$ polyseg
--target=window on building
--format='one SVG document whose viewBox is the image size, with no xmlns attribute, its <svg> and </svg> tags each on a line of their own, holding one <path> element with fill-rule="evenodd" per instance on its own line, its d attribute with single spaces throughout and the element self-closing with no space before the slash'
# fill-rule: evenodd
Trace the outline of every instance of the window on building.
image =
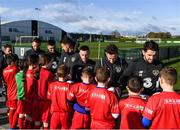
<svg viewBox="0 0 180 130">
<path fill-rule="evenodd" d="M 45 30 L 45 33 L 48 34 L 53 34 L 51 30 Z"/>
</svg>

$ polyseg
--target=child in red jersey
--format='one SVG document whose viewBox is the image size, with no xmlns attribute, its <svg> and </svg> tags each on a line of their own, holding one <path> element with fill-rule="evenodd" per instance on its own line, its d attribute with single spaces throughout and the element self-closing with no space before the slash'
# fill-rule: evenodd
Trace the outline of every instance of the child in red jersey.
<svg viewBox="0 0 180 130">
<path fill-rule="evenodd" d="M 93 72 L 91 68 L 86 67 L 82 70 L 81 77 L 82 83 L 76 83 L 72 85 L 70 89 L 70 93 L 68 95 L 68 100 L 71 102 L 75 100 L 76 100 L 76 102 L 73 107 L 75 111 L 73 117 L 72 124 L 71 128 L 74 129 L 86 129 L 90 128 L 90 112 L 86 110 L 85 109 L 87 99 L 87 95 L 90 90 L 96 87 L 94 86 L 96 85 L 92 84 L 93 78 Z"/>
<path fill-rule="evenodd" d="M 37 55 L 33 54 L 32 55 L 28 55 L 25 61 L 25 65 L 24 69 L 23 76 L 25 80 L 24 86 L 25 92 L 25 111 L 26 117 L 25 124 L 25 128 L 32 129 L 34 124 L 35 119 L 31 119 L 35 116 L 32 116 L 38 114 L 34 112 L 33 113 L 34 103 L 37 99 L 37 80 L 36 73 L 38 66 L 39 59 Z M 40 123 L 39 124 L 40 126 Z"/>
<path fill-rule="evenodd" d="M 140 94 L 143 90 L 143 80 L 138 77 L 133 77 L 131 78 L 130 78 L 127 85 L 128 95 L 129 95 L 128 98 L 124 99 L 121 99 L 119 102 L 119 109 L 121 117 L 119 118 L 121 119 L 120 124 L 120 129 L 144 129 L 144 128 L 141 122 L 142 118 L 142 114 L 146 103 L 146 101 L 141 98 Z"/>
<path fill-rule="evenodd" d="M 66 129 L 70 128 L 71 118 L 72 108 L 70 104 L 69 104 L 67 100 L 67 96 L 70 86 L 71 85 L 67 82 L 65 80 L 69 73 L 67 67 L 63 65 L 60 65 L 57 69 L 57 71 L 58 81 L 53 82 L 49 85 L 48 90 L 48 97 L 51 101 L 51 113 L 52 115 L 50 123 L 50 129 Z"/>
<path fill-rule="evenodd" d="M 97 128 L 104 129 L 111 129 L 115 128 L 115 119 L 118 118 L 119 114 L 118 105 L 118 101 L 114 93 L 110 91 L 107 90 L 108 86 L 107 86 L 110 79 L 110 74 L 109 70 L 105 67 L 101 67 L 96 70 L 96 74 L 95 79 L 97 81 L 97 85 L 96 88 L 92 89 L 88 94 L 87 102 L 87 106 L 90 110 L 91 120 L 91 128 L 94 129 L 99 129 Z"/>
<path fill-rule="evenodd" d="M 43 127 L 44 129 L 48 129 L 50 117 L 50 110 L 51 102 L 47 99 L 48 85 L 54 80 L 54 76 L 50 69 L 51 69 L 52 62 L 51 57 L 49 54 L 44 54 L 40 57 L 39 62 L 41 66 L 41 67 L 39 75 L 37 91 L 37 99 L 38 101 L 35 106 L 37 105 L 38 106 L 33 108 L 37 111 L 36 112 L 35 119 L 43 122 Z M 38 126 L 34 126 L 37 128 L 38 128 Z"/>
<path fill-rule="evenodd" d="M 16 65 L 16 60 L 14 56 L 12 55 L 8 55 L 6 61 L 8 66 L 3 70 L 3 77 L 6 84 L 7 94 L 7 102 L 6 104 L 9 109 L 9 120 L 10 128 L 15 128 L 17 124 L 18 114 L 16 113 L 17 105 L 17 87 L 16 83 L 15 78 L 16 73 L 19 71 L 18 67 Z"/>
<path fill-rule="evenodd" d="M 148 100 L 147 104 L 143 113 L 143 117 L 142 121 L 143 125 L 147 128 L 150 127 L 150 129 L 180 129 L 180 95 L 174 91 L 174 85 L 176 84 L 177 80 L 177 70 L 171 67 L 164 67 L 160 72 L 160 85 L 163 90 L 163 92 L 158 93 L 151 96 Z"/>
</svg>

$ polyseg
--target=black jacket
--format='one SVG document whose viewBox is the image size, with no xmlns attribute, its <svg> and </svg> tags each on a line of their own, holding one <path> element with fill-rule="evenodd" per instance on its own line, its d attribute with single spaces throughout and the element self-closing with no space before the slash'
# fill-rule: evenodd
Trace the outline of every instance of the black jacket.
<svg viewBox="0 0 180 130">
<path fill-rule="evenodd" d="M 74 82 L 82 82 L 81 79 L 81 73 L 84 68 L 87 67 L 93 70 L 92 71 L 94 70 L 95 63 L 96 62 L 90 59 L 89 58 L 85 64 L 80 58 L 78 61 L 77 59 L 77 61 L 73 63 L 71 71 L 71 75 L 72 79 L 70 79 Z"/>
<path fill-rule="evenodd" d="M 46 52 L 44 51 L 40 49 L 39 49 L 35 51 L 32 49 L 30 49 L 26 51 L 24 55 L 24 58 L 22 59 L 26 59 L 27 57 L 27 56 L 35 54 L 35 55 L 40 56 Z"/>
<path fill-rule="evenodd" d="M 48 53 L 51 57 L 52 62 L 52 66 L 51 70 L 53 73 L 57 73 L 56 72 L 60 59 L 61 53 L 60 53 L 56 51 L 55 53 L 49 53 L 48 51 Z"/>
<path fill-rule="evenodd" d="M 126 68 L 127 67 L 127 63 L 124 59 L 120 59 L 118 56 L 118 59 L 113 64 L 109 62 L 107 58 L 105 57 L 106 58 L 102 58 L 96 62 L 95 69 L 94 69 L 96 72 L 96 69 L 102 66 L 105 66 L 109 69 L 110 73 L 110 79 L 111 77 L 109 84 L 111 86 L 116 87 L 120 87 L 120 77 Z"/>
<path fill-rule="evenodd" d="M 69 53 L 65 52 L 64 51 L 61 55 L 59 63 L 59 65 L 64 64 L 69 70 L 70 71 L 72 67 L 73 63 L 79 59 L 79 54 L 74 52 Z"/>
<path fill-rule="evenodd" d="M 155 92 L 154 91 L 153 89 L 155 89 L 158 84 L 159 73 L 160 71 L 163 67 L 163 66 L 162 62 L 161 62 L 157 60 L 156 60 L 152 63 L 151 64 L 147 62 L 142 58 L 136 60 L 132 62 L 131 62 L 125 71 L 122 76 L 122 79 L 127 82 L 130 77 L 135 76 L 141 77 L 143 79 L 144 93 L 144 94 L 151 95 Z"/>
</svg>

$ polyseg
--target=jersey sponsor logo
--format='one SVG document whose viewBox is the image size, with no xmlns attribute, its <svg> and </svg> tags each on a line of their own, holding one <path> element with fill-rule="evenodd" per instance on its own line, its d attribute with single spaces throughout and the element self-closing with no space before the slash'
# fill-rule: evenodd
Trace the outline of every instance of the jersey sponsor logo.
<svg viewBox="0 0 180 130">
<path fill-rule="evenodd" d="M 144 106 L 137 105 L 131 104 L 125 104 L 125 106 L 126 108 L 138 110 L 143 111 L 144 110 Z"/>
<path fill-rule="evenodd" d="M 144 78 L 143 81 L 143 85 L 145 88 L 149 88 L 153 85 L 152 80 L 150 77 L 146 77 L 148 78 Z"/>
<path fill-rule="evenodd" d="M 121 72 L 121 67 L 115 67 L 116 72 L 119 73 Z"/>
<path fill-rule="evenodd" d="M 52 69 L 56 69 L 57 67 L 57 63 L 58 62 L 54 61 L 52 63 Z"/>
<path fill-rule="evenodd" d="M 164 104 L 180 104 L 180 99 L 164 99 Z"/>
<path fill-rule="evenodd" d="M 73 58 L 72 56 L 71 61 L 74 62 L 76 58 L 74 56 Z"/>
<path fill-rule="evenodd" d="M 60 90 L 67 91 L 69 89 L 66 87 L 55 86 L 54 89 L 56 90 Z"/>
<path fill-rule="evenodd" d="M 4 73 L 13 72 L 13 69 L 8 69 L 10 70 L 5 70 Z"/>
<path fill-rule="evenodd" d="M 143 72 L 143 70 L 140 70 L 139 72 L 139 76 L 142 76 Z"/>
<path fill-rule="evenodd" d="M 82 70 L 82 67 L 78 67 L 78 70 Z"/>
<path fill-rule="evenodd" d="M 154 76 L 158 76 L 159 74 L 159 70 L 153 70 L 152 72 Z"/>
<path fill-rule="evenodd" d="M 105 100 L 105 95 L 101 94 L 92 93 L 91 96 L 94 97 L 102 99 L 100 100 Z"/>
<path fill-rule="evenodd" d="M 66 57 L 64 57 L 63 62 L 64 64 L 67 58 L 68 57 Z"/>
</svg>

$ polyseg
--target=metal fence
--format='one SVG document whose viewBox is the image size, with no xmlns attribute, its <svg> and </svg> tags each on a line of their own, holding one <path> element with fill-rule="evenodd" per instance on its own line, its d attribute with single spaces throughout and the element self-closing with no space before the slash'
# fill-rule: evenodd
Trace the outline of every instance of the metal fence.
<svg viewBox="0 0 180 130">
<path fill-rule="evenodd" d="M 159 51 L 159 55 L 158 56 L 160 60 L 168 60 L 172 58 L 175 58 L 180 56 L 180 46 L 174 46 L 172 47 L 161 47 Z M 128 63 L 138 58 L 142 57 L 142 53 L 141 50 L 143 49 L 137 48 L 133 49 L 119 49 L 119 56 L 125 59 L 126 59 L 126 60 Z"/>
</svg>

